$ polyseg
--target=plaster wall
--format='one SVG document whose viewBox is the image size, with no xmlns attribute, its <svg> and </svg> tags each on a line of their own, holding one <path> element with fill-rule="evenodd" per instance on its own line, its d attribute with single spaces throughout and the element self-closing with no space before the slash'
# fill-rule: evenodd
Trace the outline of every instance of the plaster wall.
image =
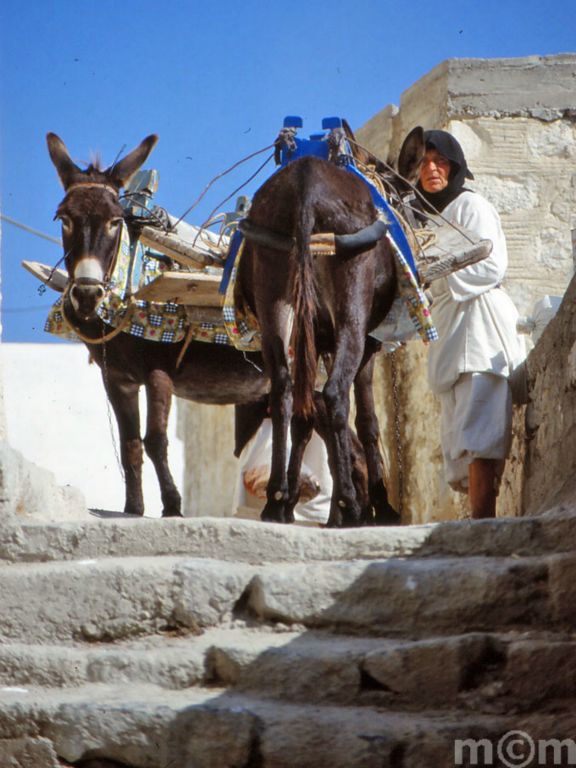
<svg viewBox="0 0 576 768">
<path fill-rule="evenodd" d="M 3 379 L 6 417 L 6 439 L 12 448 L 22 453 L 25 459 L 53 473 L 57 485 L 80 488 L 88 507 L 121 512 L 124 504 L 124 482 L 115 452 L 119 450 L 115 419 L 108 406 L 99 368 L 88 363 L 88 352 L 83 344 L 0 344 L 0 367 Z M 182 441 L 176 436 L 176 415 L 173 408 L 169 429 L 169 453 L 172 472 L 178 486 L 182 489 L 184 468 Z M 145 458 L 143 483 L 147 516 L 160 516 L 161 502 L 154 471 L 150 462 Z M 141 402 L 142 423 L 145 424 L 145 403 Z"/>
</svg>

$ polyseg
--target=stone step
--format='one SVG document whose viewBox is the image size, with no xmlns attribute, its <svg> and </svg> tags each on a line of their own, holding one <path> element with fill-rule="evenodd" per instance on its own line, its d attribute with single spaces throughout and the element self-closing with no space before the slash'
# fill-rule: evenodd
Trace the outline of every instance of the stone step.
<svg viewBox="0 0 576 768">
<path fill-rule="evenodd" d="M 533 740 L 542 738 L 569 739 L 573 736 L 575 715 L 508 716 L 468 714 L 455 711 L 439 716 L 431 713 L 409 714 L 380 711 L 374 708 L 339 707 L 285 704 L 215 689 L 168 691 L 153 686 L 89 685 L 74 689 L 37 689 L 4 691 L 0 697 L 0 754 L 9 755 L 10 744 L 19 747 L 29 738 L 50 749 L 56 759 L 75 763 L 89 757 L 114 760 L 136 768 L 165 768 L 170 765 L 197 768 L 247 766 L 266 768 L 326 768 L 381 768 L 386 765 L 419 768 L 444 765 L 472 765 L 477 754 L 491 759 L 479 764 L 492 764 L 501 735 L 520 729 Z M 464 745 L 456 740 L 474 740 Z"/>
<path fill-rule="evenodd" d="M 207 630 L 204 634 L 181 637 L 159 636 L 113 645 L 74 645 L 70 646 L 14 644 L 0 645 L 0 690 L 18 688 L 54 688 L 77 687 L 91 683 L 136 685 L 149 684 L 171 690 L 210 685 L 263 697 L 292 702 L 354 706 L 376 706 L 386 710 L 459 709 L 496 714 L 507 710 L 532 711 L 542 702 L 554 702 L 557 712 L 576 697 L 576 642 L 572 637 L 540 633 L 475 634 L 432 638 L 416 641 L 339 636 L 320 632 L 275 632 L 237 628 Z"/>
<path fill-rule="evenodd" d="M 172 556 L 138 557 L 10 565 L 0 569 L 0 639 L 31 642 L 114 641 L 174 628 L 201 629 L 216 626 L 235 618 L 331 630 L 341 633 L 389 637 L 553 627 L 572 625 L 576 611 L 572 591 L 576 570 L 576 555 L 570 554 L 531 558 L 416 558 L 345 562 L 256 565 Z"/>
<path fill-rule="evenodd" d="M 105 556 L 189 555 L 193 557 L 224 558 L 239 562 L 258 563 L 273 556 L 276 562 L 307 562 L 417 556 L 536 556 L 544 553 L 569 552 L 576 538 L 576 517 L 561 509 L 537 518 L 515 518 L 480 521 L 463 521 L 414 526 L 333 530 L 276 525 L 244 520 L 205 518 L 156 520 L 152 519 L 108 519 L 54 524 L 26 523 L 0 542 L 0 561 L 21 562 L 99 558 Z"/>
<path fill-rule="evenodd" d="M 260 569 L 245 593 L 245 608 L 260 620 L 304 625 L 308 628 L 329 628 L 337 632 L 386 637 L 460 633 L 476 631 L 496 631 L 505 629 L 572 626 L 576 609 L 571 595 L 576 574 L 576 554 L 528 558 L 422 558 L 392 559 L 367 563 L 333 563 L 329 568 L 324 564 L 289 565 Z"/>
<path fill-rule="evenodd" d="M 549 633 L 511 633 L 503 634 L 477 633 L 412 641 L 346 637 L 316 632 L 309 632 L 262 649 L 265 639 L 259 644 L 244 641 L 243 637 L 227 638 L 210 648 L 206 664 L 210 681 L 228 688 L 284 701 L 351 706 L 372 706 L 387 710 L 458 709 L 471 712 L 502 713 L 512 711 L 532 712 L 543 702 L 559 711 L 571 711 L 576 697 L 576 641 L 568 635 L 556 636 Z"/>
</svg>

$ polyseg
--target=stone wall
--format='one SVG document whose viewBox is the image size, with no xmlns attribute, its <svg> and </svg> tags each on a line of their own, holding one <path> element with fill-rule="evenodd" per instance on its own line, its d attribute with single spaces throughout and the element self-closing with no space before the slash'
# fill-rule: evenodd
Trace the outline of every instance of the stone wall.
<svg viewBox="0 0 576 768">
<path fill-rule="evenodd" d="M 510 477 L 522 490 L 520 502 L 523 513 L 528 515 L 539 514 L 556 506 L 573 500 L 576 489 L 576 278 L 571 281 L 559 310 L 528 357 L 527 364 L 530 400 L 525 410 L 525 422 L 520 425 L 519 434 L 524 427 L 525 440 L 520 443 L 525 459 L 510 473 Z"/>
<path fill-rule="evenodd" d="M 399 108 L 387 107 L 356 132 L 359 141 L 381 158 L 395 159 L 404 136 L 416 125 L 449 130 L 460 140 L 476 180 L 468 185 L 491 200 L 500 212 L 509 247 L 509 266 L 505 286 L 523 315 L 529 315 L 536 301 L 546 294 L 562 295 L 573 273 L 571 231 L 576 220 L 576 54 L 558 56 L 484 60 L 451 60 L 443 62 L 403 94 Z M 443 481 L 439 445 L 439 408 L 426 383 L 426 350 L 420 342 L 413 342 L 396 354 L 400 380 L 401 432 L 404 445 L 403 492 L 406 519 L 413 523 L 467 516 L 466 498 L 452 492 Z M 516 414 L 517 438 L 503 483 L 498 508 L 498 514 L 521 514 L 522 508 L 516 466 L 522 463 L 523 451 L 521 435 L 523 412 Z M 395 405 L 388 389 L 377 385 L 377 396 L 384 423 L 394 419 Z M 395 439 L 384 428 L 381 435 L 388 454 L 396 452 Z M 379 362 L 385 378 L 392 362 L 383 355 Z"/>
</svg>

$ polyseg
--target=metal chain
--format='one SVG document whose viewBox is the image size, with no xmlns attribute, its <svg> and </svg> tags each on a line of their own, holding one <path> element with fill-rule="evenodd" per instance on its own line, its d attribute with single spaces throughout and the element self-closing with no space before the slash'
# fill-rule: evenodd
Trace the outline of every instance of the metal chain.
<svg viewBox="0 0 576 768">
<path fill-rule="evenodd" d="M 390 365 L 394 419 L 394 434 L 396 453 L 398 493 L 398 512 L 401 516 L 403 512 L 404 492 L 404 455 L 401 431 L 401 414 L 400 405 L 397 357 L 397 350 L 389 354 Z"/>
<path fill-rule="evenodd" d="M 110 400 L 108 394 L 108 376 L 107 355 L 106 357 L 107 348 L 106 343 L 102 343 L 102 372 L 105 389 L 108 422 L 116 461 L 122 478 L 125 481 L 124 469 L 119 455 L 112 415 Z M 103 325 L 103 334 L 104 332 L 104 323 Z"/>
</svg>

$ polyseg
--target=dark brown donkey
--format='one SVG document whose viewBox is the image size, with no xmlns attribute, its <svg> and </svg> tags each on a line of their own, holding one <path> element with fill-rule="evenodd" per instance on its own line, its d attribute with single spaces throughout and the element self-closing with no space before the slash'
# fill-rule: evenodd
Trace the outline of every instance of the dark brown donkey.
<svg viewBox="0 0 576 768">
<path fill-rule="evenodd" d="M 179 367 L 177 362 L 183 343 L 159 343 L 120 333 L 102 344 L 102 338 L 111 331 L 94 312 L 106 294 L 120 235 L 123 211 L 118 199 L 119 191 L 130 176 L 143 164 L 158 139 L 154 136 L 147 137 L 133 152 L 105 171 L 92 165 L 83 171 L 72 161 L 64 144 L 55 134 L 47 134 L 48 151 L 67 193 L 55 213 L 62 223 L 62 232 L 69 283 L 65 300 L 65 314 L 79 333 L 102 371 L 103 382 L 118 423 L 121 460 L 124 471 L 126 488 L 125 513 L 143 515 L 144 509 L 141 481 L 143 446 L 154 465 L 160 485 L 164 516 L 180 516 L 181 499 L 168 467 L 166 428 L 173 394 L 202 403 L 219 404 L 243 404 L 247 410 L 254 404 L 265 407 L 269 381 L 263 374 L 260 356 L 250 353 L 242 354 L 231 347 L 197 342 L 190 344 Z M 141 439 L 138 394 L 142 384 L 146 389 L 148 407 L 145 437 Z M 245 442 L 252 429 L 240 441 Z"/>
<path fill-rule="evenodd" d="M 366 454 L 371 495 L 378 523 L 396 523 L 399 517 L 388 503 L 383 478 L 383 464 L 378 445 L 379 433 L 372 392 L 373 355 L 377 348 L 367 335 L 386 315 L 396 294 L 396 274 L 393 254 L 388 239 L 374 232 L 377 215 L 368 186 L 354 174 L 317 157 L 305 157 L 291 163 L 271 177 L 256 193 L 244 231 L 252 243 L 240 263 L 237 286 L 259 319 L 262 333 L 262 352 L 271 383 L 270 405 L 273 424 L 272 468 L 263 519 L 290 522 L 295 501 L 302 447 L 309 438 L 314 410 L 313 394 L 319 356 L 328 355 L 331 361 L 323 395 L 329 426 L 328 450 L 333 483 L 329 526 L 358 525 L 362 517 L 352 478 L 348 424 L 351 387 L 354 383 L 357 407 L 356 428 Z M 423 153 L 422 130 L 417 128 L 408 137 L 399 156 L 400 175 L 414 177 Z M 336 255 L 312 256 L 309 243 L 313 233 L 336 233 Z M 293 449 L 286 472 L 286 438 L 291 424 Z M 294 356 L 290 365 L 289 348 Z"/>
</svg>

